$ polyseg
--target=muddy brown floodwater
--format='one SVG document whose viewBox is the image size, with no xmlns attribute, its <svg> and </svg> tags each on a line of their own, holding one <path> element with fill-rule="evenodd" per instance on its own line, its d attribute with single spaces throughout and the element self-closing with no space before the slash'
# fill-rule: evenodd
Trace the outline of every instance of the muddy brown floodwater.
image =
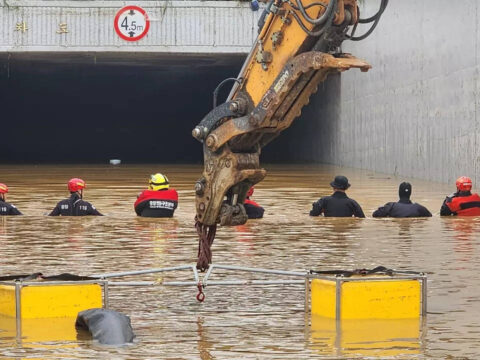
<svg viewBox="0 0 480 360">
<path fill-rule="evenodd" d="M 284 270 L 373 268 L 378 265 L 426 272 L 428 276 L 428 315 L 425 321 L 372 324 L 370 328 L 337 330 L 330 324 L 310 325 L 310 318 L 304 316 L 304 294 L 302 285 L 250 287 L 246 286 L 206 287 L 206 302 L 199 304 L 195 298 L 197 291 L 195 287 L 110 287 L 110 308 L 129 315 L 137 337 L 135 344 L 124 347 L 102 347 L 88 339 L 78 338 L 71 326 L 60 332 L 50 321 L 24 328 L 20 338 L 16 336 L 14 321 L 0 317 L 0 353 L 3 358 L 82 359 L 114 358 L 137 359 L 269 359 L 433 358 L 478 358 L 480 354 L 480 285 L 480 218 L 440 218 L 438 214 L 444 196 L 454 191 L 454 186 L 328 166 L 265 166 L 269 172 L 265 181 L 258 185 L 253 198 L 266 209 L 264 218 L 236 227 L 219 229 L 213 248 L 213 263 Z M 194 264 L 197 252 L 197 236 L 194 227 L 194 200 L 193 185 L 201 172 L 200 166 L 125 165 L 117 166 L 4 166 L 0 167 L 0 181 L 10 185 L 8 200 L 16 205 L 26 216 L 0 218 L 1 275 L 41 272 L 50 275 L 68 272 L 82 275 Z M 164 172 L 179 192 L 179 207 L 173 219 L 150 219 L 136 217 L 132 206 L 136 196 L 145 186 L 149 173 Z M 313 200 L 330 193 L 328 184 L 336 173 L 348 176 L 352 185 L 349 195 L 360 203 L 368 219 L 332 219 L 308 217 Z M 67 197 L 66 182 L 70 177 L 82 177 L 87 183 L 85 198 L 108 216 L 79 218 L 44 217 L 61 198 Z M 397 186 L 403 179 L 413 183 L 413 200 L 427 206 L 435 216 L 428 219 L 373 219 L 370 214 L 380 205 L 397 199 Z M 177 272 L 126 278 L 121 280 L 191 280 L 191 272 Z M 231 272 L 218 272 L 215 279 L 267 278 Z"/>
</svg>

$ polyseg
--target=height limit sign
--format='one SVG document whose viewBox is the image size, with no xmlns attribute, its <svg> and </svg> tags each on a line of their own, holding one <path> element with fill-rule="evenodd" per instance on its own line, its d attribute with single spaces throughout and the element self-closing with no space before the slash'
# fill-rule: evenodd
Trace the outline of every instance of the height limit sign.
<svg viewBox="0 0 480 360">
<path fill-rule="evenodd" d="M 145 10 L 137 6 L 132 5 L 124 7 L 118 11 L 115 17 L 114 24 L 115 30 L 118 35 L 123 39 L 127 41 L 137 41 L 144 37 L 147 33 L 149 29 L 150 25 L 150 21 L 147 14 Z"/>
</svg>

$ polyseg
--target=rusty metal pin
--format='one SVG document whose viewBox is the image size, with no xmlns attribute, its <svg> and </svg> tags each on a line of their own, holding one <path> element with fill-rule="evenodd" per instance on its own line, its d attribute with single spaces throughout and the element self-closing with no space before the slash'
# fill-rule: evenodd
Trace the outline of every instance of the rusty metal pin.
<svg viewBox="0 0 480 360">
<path fill-rule="evenodd" d="M 201 128 L 195 127 L 192 131 L 192 135 L 193 137 L 198 139 L 201 138 L 202 132 L 200 129 Z"/>
<path fill-rule="evenodd" d="M 197 195 L 203 195 L 205 186 L 204 185 L 201 181 L 197 181 L 194 188 Z"/>
<path fill-rule="evenodd" d="M 229 104 L 229 110 L 233 112 L 237 112 L 239 107 L 238 104 L 239 103 L 233 102 Z"/>
<path fill-rule="evenodd" d="M 209 135 L 206 140 L 206 143 L 207 147 L 211 148 L 211 147 L 215 146 L 216 142 L 216 140 L 214 136 L 213 135 Z"/>
</svg>

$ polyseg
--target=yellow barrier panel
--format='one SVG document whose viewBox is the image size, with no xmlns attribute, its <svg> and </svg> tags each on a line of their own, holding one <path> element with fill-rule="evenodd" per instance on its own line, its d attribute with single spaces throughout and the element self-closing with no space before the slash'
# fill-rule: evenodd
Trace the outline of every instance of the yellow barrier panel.
<svg viewBox="0 0 480 360">
<path fill-rule="evenodd" d="M 376 276 L 354 276 L 347 278 L 340 277 L 334 278 L 312 278 L 311 283 L 311 313 L 329 318 L 348 319 L 404 319 L 420 317 L 420 305 L 424 300 L 422 294 L 422 278 L 398 278 L 378 275 Z"/>
<path fill-rule="evenodd" d="M 0 285 L 0 315 L 15 317 L 19 316 L 23 319 L 66 317 L 76 317 L 78 312 L 92 308 L 100 308 L 103 306 L 102 301 L 102 288 L 100 284 L 90 282 L 62 283 L 47 282 L 43 283 L 27 284 L 24 283 L 8 285 Z M 20 314 L 17 314 L 16 305 L 20 306 Z"/>
<path fill-rule="evenodd" d="M 16 315 L 15 286 L 7 285 L 0 285 L 0 315 L 3 315 L 15 317 Z"/>
</svg>

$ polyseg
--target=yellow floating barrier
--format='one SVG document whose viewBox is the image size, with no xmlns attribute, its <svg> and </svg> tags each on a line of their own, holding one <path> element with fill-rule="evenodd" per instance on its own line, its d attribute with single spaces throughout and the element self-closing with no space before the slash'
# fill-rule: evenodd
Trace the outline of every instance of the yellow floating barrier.
<svg viewBox="0 0 480 360">
<path fill-rule="evenodd" d="M 76 317 L 78 312 L 92 308 L 101 308 L 107 300 L 107 296 L 102 302 L 102 288 L 107 289 L 103 280 L 86 280 L 84 281 L 22 281 L 0 282 L 0 315 L 22 319 Z"/>
<path fill-rule="evenodd" d="M 382 267 L 371 270 L 339 271 L 310 271 L 305 282 L 305 310 L 311 309 L 311 347 L 322 355 L 351 356 L 362 356 L 379 358 L 419 354 L 421 350 L 421 316 L 426 315 L 427 277 L 422 273 L 390 270 Z"/>
<path fill-rule="evenodd" d="M 426 313 L 426 276 L 420 273 L 400 272 L 387 274 L 353 275 L 347 277 L 342 275 L 329 276 L 324 274 L 309 274 L 310 286 L 306 285 L 306 292 L 311 291 L 311 314 L 336 319 L 403 319 L 418 318 Z M 308 301 L 308 293 L 305 300 Z"/>
</svg>

